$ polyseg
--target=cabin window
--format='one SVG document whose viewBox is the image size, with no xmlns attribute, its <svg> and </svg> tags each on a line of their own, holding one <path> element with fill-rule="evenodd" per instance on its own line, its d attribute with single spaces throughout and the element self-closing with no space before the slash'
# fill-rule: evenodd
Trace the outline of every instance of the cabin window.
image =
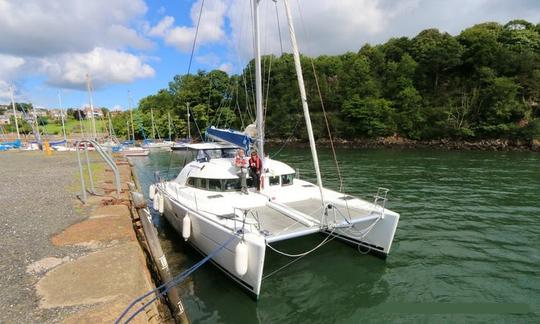
<svg viewBox="0 0 540 324">
<path fill-rule="evenodd" d="M 221 182 L 221 180 L 219 179 L 208 179 L 208 189 L 212 191 L 222 191 Z"/>
<path fill-rule="evenodd" d="M 281 180 L 282 186 L 291 185 L 293 184 L 293 182 L 295 174 L 293 173 L 291 174 L 289 174 L 281 175 Z"/>
<path fill-rule="evenodd" d="M 209 159 L 215 159 L 220 158 L 222 157 L 222 153 L 221 149 L 206 149 L 208 150 L 204 150 L 205 155 L 209 157 Z"/>
<path fill-rule="evenodd" d="M 241 189 L 240 179 L 225 179 L 223 180 L 221 180 L 223 184 L 223 187 L 224 191 L 236 191 Z"/>
<path fill-rule="evenodd" d="M 269 184 L 272 186 L 279 185 L 280 183 L 280 177 L 278 176 L 273 176 L 269 177 Z"/>
<path fill-rule="evenodd" d="M 210 179 L 204 178 L 190 177 L 187 181 L 188 186 L 200 189 L 214 191 L 237 191 L 241 189 L 240 179 L 236 178 L 237 179 Z"/>
<path fill-rule="evenodd" d="M 188 177 L 187 185 L 195 188 L 202 189 L 207 189 L 207 179 L 194 177 L 190 177 L 189 179 Z"/>
<path fill-rule="evenodd" d="M 238 150 L 233 148 L 229 148 L 227 149 L 223 149 L 222 157 L 225 158 L 235 158 L 237 151 Z"/>
</svg>

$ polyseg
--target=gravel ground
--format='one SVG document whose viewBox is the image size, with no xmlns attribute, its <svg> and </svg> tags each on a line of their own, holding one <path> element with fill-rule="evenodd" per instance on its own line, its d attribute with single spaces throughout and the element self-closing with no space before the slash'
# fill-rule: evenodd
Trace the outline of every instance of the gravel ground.
<svg viewBox="0 0 540 324">
<path fill-rule="evenodd" d="M 76 194 L 70 191 L 78 171 L 77 156 L 71 152 L 58 153 L 48 156 L 41 152 L 6 152 L 0 154 L 0 302 L 0 323 L 56 322 L 60 318 L 74 310 L 67 308 L 43 310 L 38 307 L 39 299 L 36 295 L 34 287 L 39 278 L 26 272 L 27 265 L 46 257 L 62 258 L 67 256 L 74 258 L 87 252 L 81 248 L 64 248 L 54 247 L 50 241 L 51 236 L 72 224 L 85 218 L 73 208 L 73 200 Z"/>
</svg>

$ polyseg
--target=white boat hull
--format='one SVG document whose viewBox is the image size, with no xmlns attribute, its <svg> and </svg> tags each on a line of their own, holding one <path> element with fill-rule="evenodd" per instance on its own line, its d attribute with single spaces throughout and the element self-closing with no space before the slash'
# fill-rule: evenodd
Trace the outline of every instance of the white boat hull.
<svg viewBox="0 0 540 324">
<path fill-rule="evenodd" d="M 230 243 L 217 255 L 210 260 L 219 267 L 222 271 L 255 296 L 259 295 L 261 286 L 266 247 L 264 238 L 248 233 L 243 238 L 248 247 L 248 269 L 246 274 L 240 276 L 235 273 L 235 247 L 242 239 L 241 233 L 233 234 L 232 230 L 221 225 L 201 215 L 196 211 L 181 205 L 176 201 L 164 194 L 164 216 L 181 236 L 183 228 L 183 219 L 188 211 L 191 222 L 190 236 L 187 241 L 202 254 L 207 256 L 229 240 L 232 234 L 238 237 Z"/>
</svg>

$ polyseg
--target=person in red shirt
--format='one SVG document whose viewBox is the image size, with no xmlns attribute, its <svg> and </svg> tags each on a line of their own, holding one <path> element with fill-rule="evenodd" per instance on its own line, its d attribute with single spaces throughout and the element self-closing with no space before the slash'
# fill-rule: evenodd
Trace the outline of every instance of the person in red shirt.
<svg viewBox="0 0 540 324">
<path fill-rule="evenodd" d="M 238 175 L 241 181 L 241 190 L 244 194 L 248 194 L 246 178 L 247 174 L 247 168 L 248 164 L 245 158 L 245 154 L 243 149 L 239 149 L 235 158 L 234 163 L 238 170 Z"/>
<path fill-rule="evenodd" d="M 250 175 L 254 181 L 254 185 L 258 192 L 259 190 L 260 192 L 260 180 L 262 165 L 261 161 L 256 151 L 254 149 L 251 153 L 251 158 L 250 156 L 249 163 Z"/>
</svg>

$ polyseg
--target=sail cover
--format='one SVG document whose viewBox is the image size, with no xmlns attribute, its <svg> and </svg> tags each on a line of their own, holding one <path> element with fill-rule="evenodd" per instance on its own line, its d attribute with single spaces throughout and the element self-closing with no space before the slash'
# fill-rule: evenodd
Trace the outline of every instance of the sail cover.
<svg viewBox="0 0 540 324">
<path fill-rule="evenodd" d="M 238 146 L 244 149 L 245 152 L 248 153 L 250 146 L 253 142 L 252 138 L 248 136 L 244 133 L 234 130 L 230 129 L 219 129 L 212 126 L 206 130 L 206 136 L 215 140 L 219 140 L 227 142 Z"/>
</svg>

